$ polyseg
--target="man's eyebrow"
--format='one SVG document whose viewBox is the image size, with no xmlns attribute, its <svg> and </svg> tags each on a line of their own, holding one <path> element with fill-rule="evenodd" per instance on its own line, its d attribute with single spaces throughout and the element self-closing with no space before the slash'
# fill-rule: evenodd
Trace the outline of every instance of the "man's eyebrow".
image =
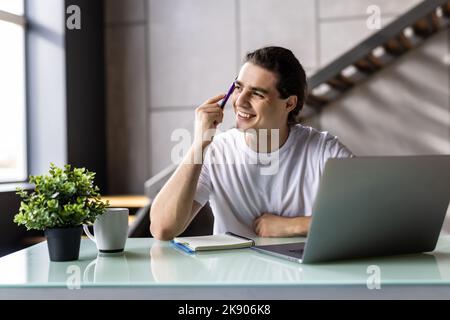
<svg viewBox="0 0 450 320">
<path fill-rule="evenodd" d="M 257 91 L 265 94 L 269 94 L 269 90 L 263 88 L 257 87 L 250 87 L 250 90 L 253 91 Z M 236 84 L 240 86 L 243 86 L 242 82 L 241 82 L 237 80 L 236 79 L 235 84 Z"/>
</svg>

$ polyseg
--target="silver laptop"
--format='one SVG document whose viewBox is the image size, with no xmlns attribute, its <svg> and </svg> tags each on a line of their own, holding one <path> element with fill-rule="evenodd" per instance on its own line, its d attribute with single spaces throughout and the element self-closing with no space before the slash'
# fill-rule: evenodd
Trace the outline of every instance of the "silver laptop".
<svg viewBox="0 0 450 320">
<path fill-rule="evenodd" d="M 306 243 L 254 246 L 253 250 L 303 263 L 314 263 L 335 260 L 366 257 L 427 252 L 435 248 L 450 201 L 450 155 L 434 155 L 428 156 L 364 157 L 337 159 L 329 159 L 326 164 L 314 204 L 311 224 Z"/>
</svg>

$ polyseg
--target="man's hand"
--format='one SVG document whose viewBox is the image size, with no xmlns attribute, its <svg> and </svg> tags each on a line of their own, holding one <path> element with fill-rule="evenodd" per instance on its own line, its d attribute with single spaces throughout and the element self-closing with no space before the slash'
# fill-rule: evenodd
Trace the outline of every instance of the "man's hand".
<svg viewBox="0 0 450 320">
<path fill-rule="evenodd" d="M 256 219 L 253 224 L 255 233 L 261 237 L 285 237 L 302 236 L 306 236 L 309 228 L 310 221 L 310 217 L 284 217 L 276 215 L 269 213 L 264 213 Z"/>
<path fill-rule="evenodd" d="M 223 118 L 223 111 L 220 106 L 218 102 L 224 98 L 226 94 L 221 94 L 212 98 L 211 98 L 206 101 L 195 110 L 195 118 L 194 141 L 194 145 L 201 147 L 202 150 L 211 143 L 213 137 L 212 136 L 218 124 L 222 122 Z"/>
</svg>

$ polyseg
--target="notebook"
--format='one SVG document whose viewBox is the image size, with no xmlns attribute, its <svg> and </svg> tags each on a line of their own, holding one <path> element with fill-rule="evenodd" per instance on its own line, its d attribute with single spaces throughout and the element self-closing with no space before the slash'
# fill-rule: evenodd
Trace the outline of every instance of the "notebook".
<svg viewBox="0 0 450 320">
<path fill-rule="evenodd" d="M 220 234 L 204 236 L 183 237 L 179 237 L 175 238 L 171 241 L 176 247 L 184 251 L 189 253 L 193 253 L 199 251 L 217 250 L 232 249 L 245 248 L 250 247 L 255 245 L 255 242 L 251 239 L 247 238 L 228 232 L 224 234 Z"/>
</svg>

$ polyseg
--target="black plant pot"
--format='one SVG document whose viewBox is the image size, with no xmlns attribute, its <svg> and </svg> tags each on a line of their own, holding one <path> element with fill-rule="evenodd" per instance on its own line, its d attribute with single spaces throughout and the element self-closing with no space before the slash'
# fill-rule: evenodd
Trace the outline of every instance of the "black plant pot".
<svg viewBox="0 0 450 320">
<path fill-rule="evenodd" d="M 78 260 L 82 230 L 82 226 L 75 226 L 77 227 L 61 228 L 53 228 L 45 230 L 45 235 L 47 239 L 48 244 L 49 256 L 51 261 L 69 261 Z"/>
</svg>

